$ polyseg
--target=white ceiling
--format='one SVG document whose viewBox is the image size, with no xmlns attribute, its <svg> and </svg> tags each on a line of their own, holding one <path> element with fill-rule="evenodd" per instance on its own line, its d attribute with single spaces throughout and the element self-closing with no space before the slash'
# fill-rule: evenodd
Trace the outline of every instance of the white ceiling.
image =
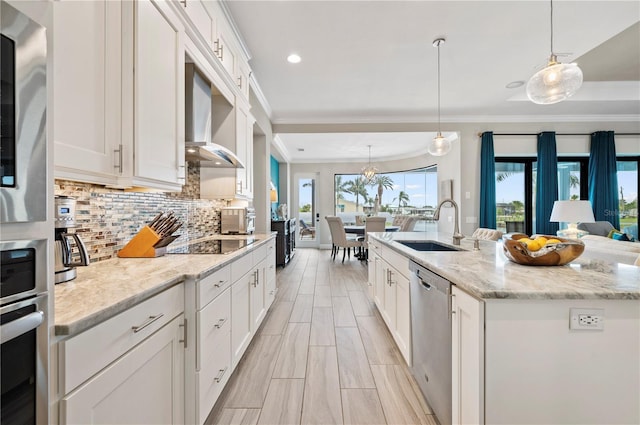
<svg viewBox="0 0 640 425">
<path fill-rule="evenodd" d="M 436 37 L 446 37 L 446 43 L 441 46 L 441 122 L 490 122 L 530 120 L 532 116 L 546 116 L 557 121 L 563 116 L 578 119 L 612 117 L 637 120 L 640 115 L 640 6 L 639 1 L 583 1 L 555 0 L 554 5 L 554 51 L 569 54 L 559 58 L 563 62 L 577 62 L 583 70 L 585 82 L 579 92 L 567 101 L 553 105 L 536 105 L 527 100 L 524 86 L 510 90 L 504 86 L 513 81 L 525 81 L 546 63 L 550 50 L 549 1 L 538 1 L 257 1 L 231 0 L 226 5 L 251 55 L 250 63 L 256 81 L 267 103 L 273 124 L 363 123 L 437 122 L 437 50 L 431 44 Z M 434 134 L 402 133 L 369 134 L 336 133 L 330 134 L 280 134 L 279 138 L 292 162 L 315 160 L 346 160 L 366 157 L 368 144 L 372 144 L 372 158 L 387 157 L 391 137 L 394 157 L 410 156 L 411 152 L 424 151 L 425 142 Z M 285 59 L 292 51 L 302 56 L 302 62 L 293 66 Z M 405 146 L 408 152 L 398 152 L 398 146 Z"/>
</svg>

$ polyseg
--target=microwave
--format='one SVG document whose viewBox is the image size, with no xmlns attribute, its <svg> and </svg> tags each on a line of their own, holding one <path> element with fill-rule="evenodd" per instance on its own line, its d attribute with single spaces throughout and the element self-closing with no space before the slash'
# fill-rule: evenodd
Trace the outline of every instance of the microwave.
<svg viewBox="0 0 640 425">
<path fill-rule="evenodd" d="M 253 208 L 245 207 L 223 207 L 221 211 L 221 234 L 252 234 L 255 230 L 255 211 Z"/>
</svg>

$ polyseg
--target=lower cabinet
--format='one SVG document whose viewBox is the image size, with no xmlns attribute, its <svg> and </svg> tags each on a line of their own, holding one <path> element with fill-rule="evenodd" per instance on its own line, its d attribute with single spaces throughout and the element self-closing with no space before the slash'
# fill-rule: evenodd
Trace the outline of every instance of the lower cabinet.
<svg viewBox="0 0 640 425">
<path fill-rule="evenodd" d="M 234 369 L 242 357 L 251 340 L 252 319 L 251 316 L 251 296 L 250 289 L 256 277 L 253 269 L 232 284 L 231 300 L 232 304 L 231 327 L 231 347 L 232 369 Z"/>
<path fill-rule="evenodd" d="M 484 323 L 484 303 L 470 296 L 453 285 L 452 292 L 452 424 L 479 424 L 484 423 Z"/>
<path fill-rule="evenodd" d="M 373 296 L 375 303 L 407 364 L 411 366 L 411 326 L 408 259 L 399 254 L 383 249 L 372 249 L 370 245 L 370 260 L 374 263 L 368 267 L 374 271 Z"/>
<path fill-rule="evenodd" d="M 179 305 L 184 306 L 183 285 L 179 288 L 171 289 L 103 323 L 61 343 L 59 355 L 61 361 L 60 368 L 63 387 L 75 384 L 75 377 L 88 373 L 95 367 L 100 367 L 99 371 L 65 394 L 60 401 L 60 424 L 149 423 L 178 424 L 184 422 L 184 349 L 185 329 L 184 316 L 181 310 L 176 316 L 174 306 Z M 122 355 L 115 354 L 124 343 L 130 345 Z M 107 363 L 103 369 L 95 360 Z M 140 342 L 136 339 L 138 335 L 144 335 Z M 111 358 L 105 357 L 102 353 L 107 353 Z"/>
</svg>

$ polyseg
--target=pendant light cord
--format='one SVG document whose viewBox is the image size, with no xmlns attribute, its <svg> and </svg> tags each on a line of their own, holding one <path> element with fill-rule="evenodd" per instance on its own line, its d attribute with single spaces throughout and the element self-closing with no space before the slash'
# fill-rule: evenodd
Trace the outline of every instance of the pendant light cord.
<svg viewBox="0 0 640 425">
<path fill-rule="evenodd" d="M 438 96 L 438 136 L 442 135 L 441 134 L 441 128 L 440 96 L 440 46 L 441 42 L 438 42 L 437 51 L 437 70 L 438 88 L 438 92 L 437 90 Z"/>
<path fill-rule="evenodd" d="M 551 36 L 550 39 L 550 43 L 551 55 L 553 55 L 554 54 L 553 49 L 553 6 L 553 0 L 550 0 L 550 32 Z"/>
</svg>

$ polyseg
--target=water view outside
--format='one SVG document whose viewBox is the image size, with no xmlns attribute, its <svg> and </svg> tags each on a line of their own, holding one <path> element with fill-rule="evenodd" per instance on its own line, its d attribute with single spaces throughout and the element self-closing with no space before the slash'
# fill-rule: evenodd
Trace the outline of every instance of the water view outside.
<svg viewBox="0 0 640 425">
<path fill-rule="evenodd" d="M 530 203 L 533 220 L 533 228 L 535 233 L 535 188 L 537 168 L 537 161 L 532 161 L 532 194 L 531 199 L 526 199 L 525 183 L 526 179 L 526 166 L 524 162 L 496 162 L 496 207 L 497 229 L 506 232 L 524 232 L 525 226 L 525 211 Z M 638 240 L 638 160 L 633 160 L 617 162 L 617 175 L 619 191 L 619 210 L 621 230 L 633 236 Z M 581 175 L 581 161 L 558 161 L 558 194 L 559 200 L 576 200 L 581 199 L 581 188 L 588 184 L 588 175 Z M 566 228 L 566 223 L 560 223 L 560 229 Z M 582 188 L 584 194 L 587 190 Z"/>
</svg>

